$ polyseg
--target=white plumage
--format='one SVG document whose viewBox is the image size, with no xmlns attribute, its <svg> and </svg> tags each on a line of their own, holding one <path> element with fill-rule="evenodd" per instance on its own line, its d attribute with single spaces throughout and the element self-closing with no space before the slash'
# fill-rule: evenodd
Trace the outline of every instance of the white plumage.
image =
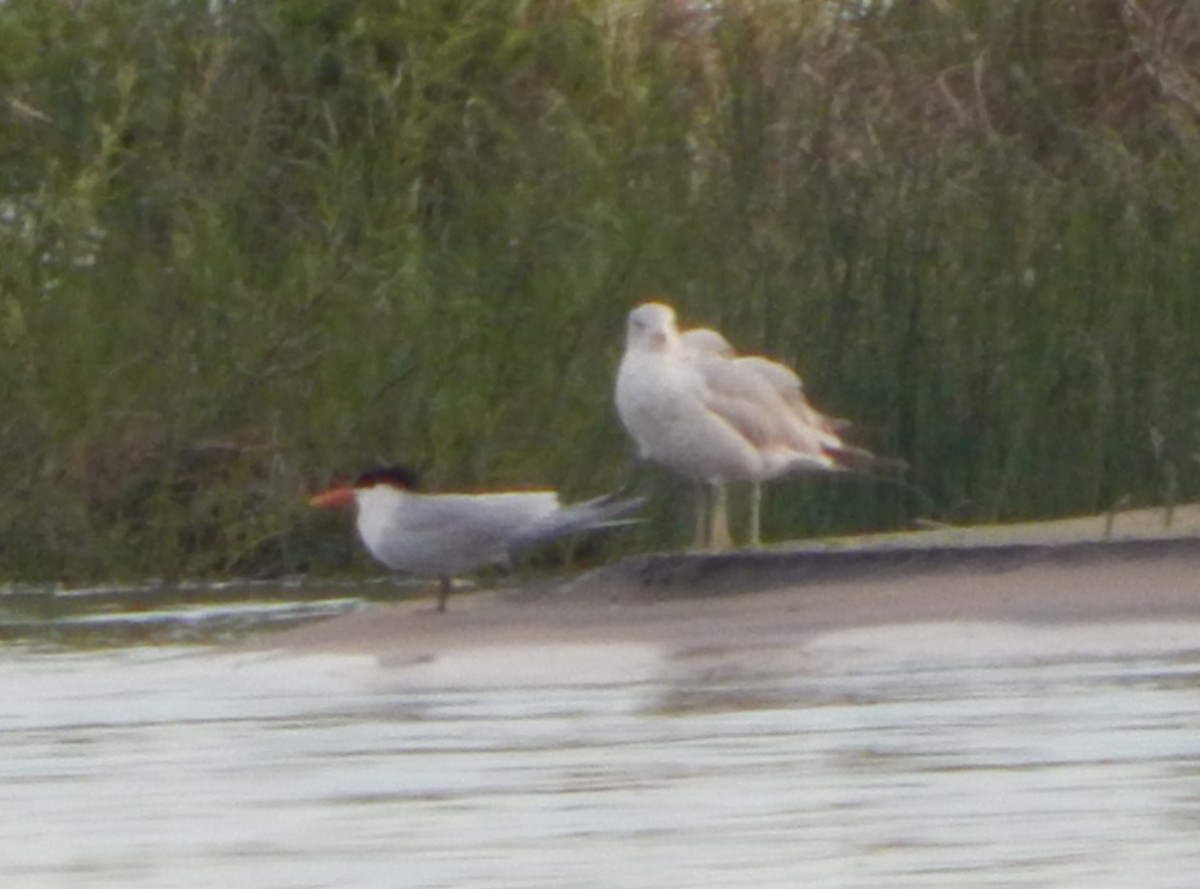
<svg viewBox="0 0 1200 889">
<path fill-rule="evenodd" d="M 729 541 L 725 513 L 725 485 L 729 482 L 749 482 L 753 484 L 750 542 L 759 545 L 760 484 L 793 472 L 839 472 L 848 468 L 865 469 L 879 458 L 845 444 L 837 433 L 843 423 L 820 414 L 807 402 L 799 376 L 787 366 L 761 356 L 739 356 L 721 334 L 705 327 L 679 332 L 673 308 L 654 301 L 635 308 L 628 316 L 625 351 L 617 373 L 614 398 L 618 414 L 643 459 L 660 463 L 706 486 L 713 494 L 710 509 L 702 501 L 698 513 L 697 535 L 705 545 L 719 549 Z"/>
<path fill-rule="evenodd" d="M 356 508 L 356 529 L 367 551 L 389 569 L 441 579 L 438 610 L 444 610 L 452 576 L 490 565 L 507 563 L 515 551 L 574 533 L 625 524 L 632 520 L 621 518 L 637 509 L 643 501 L 639 498 L 620 499 L 614 494 L 564 507 L 555 491 L 503 492 L 469 494 L 424 494 L 412 489 L 414 475 L 396 466 L 366 472 L 351 486 L 333 488 L 309 499 L 314 506 L 330 506 L 352 502 Z"/>
</svg>

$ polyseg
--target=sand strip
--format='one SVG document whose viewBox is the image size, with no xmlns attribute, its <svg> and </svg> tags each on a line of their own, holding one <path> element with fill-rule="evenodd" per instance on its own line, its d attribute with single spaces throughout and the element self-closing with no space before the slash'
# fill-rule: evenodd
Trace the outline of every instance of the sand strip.
<svg viewBox="0 0 1200 889">
<path fill-rule="evenodd" d="M 1126 624 L 1165 626 L 1200 621 L 1200 541 L 1185 538 L 1051 544 L 838 549 L 826 552 L 775 551 L 714 556 L 674 555 L 637 557 L 566 581 L 452 598 L 448 614 L 434 613 L 431 599 L 366 607 L 362 611 L 257 640 L 255 646 L 294 653 L 331 652 L 373 655 L 381 666 L 435 679 L 474 673 L 480 679 L 536 681 L 571 674 L 572 665 L 603 677 L 606 651 L 615 676 L 656 663 L 689 663 L 698 671 L 735 662 L 745 669 L 772 669 L 822 635 L 879 627 L 911 628 L 914 636 L 930 625 L 995 623 L 1041 628 Z M 945 634 L 933 634 L 928 645 L 945 645 Z"/>
</svg>

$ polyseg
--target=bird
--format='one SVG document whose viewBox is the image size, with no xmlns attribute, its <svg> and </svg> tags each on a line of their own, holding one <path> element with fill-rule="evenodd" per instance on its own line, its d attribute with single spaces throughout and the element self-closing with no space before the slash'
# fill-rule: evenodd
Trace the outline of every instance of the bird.
<svg viewBox="0 0 1200 889">
<path fill-rule="evenodd" d="M 674 308 L 657 300 L 636 307 L 628 315 L 625 350 L 618 369 L 613 397 L 618 415 L 642 458 L 662 464 L 702 484 L 697 517 L 697 538 L 704 531 L 701 545 L 716 550 L 728 545 L 725 485 L 730 482 L 752 483 L 750 546 L 761 545 L 760 521 L 761 485 L 767 481 L 795 472 L 875 471 L 899 464 L 843 442 L 840 433 L 849 424 L 818 412 L 807 400 L 799 376 L 784 364 L 762 356 L 739 355 L 717 330 L 696 327 L 680 333 Z"/>
<path fill-rule="evenodd" d="M 333 487 L 309 498 L 310 506 L 329 507 L 351 504 L 356 508 L 356 531 L 371 556 L 389 569 L 440 580 L 436 611 L 445 611 L 453 576 L 489 565 L 508 564 L 513 553 L 570 534 L 635 523 L 640 520 L 625 518 L 643 505 L 644 498 L 623 498 L 619 492 L 564 506 L 554 490 L 545 490 L 472 493 L 421 493 L 417 472 L 400 465 L 373 468 L 359 475 L 353 484 Z"/>
</svg>

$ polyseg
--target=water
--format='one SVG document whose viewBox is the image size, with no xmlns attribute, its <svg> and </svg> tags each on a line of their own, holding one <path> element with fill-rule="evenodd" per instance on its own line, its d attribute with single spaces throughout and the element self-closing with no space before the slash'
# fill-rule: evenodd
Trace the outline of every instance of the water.
<svg viewBox="0 0 1200 889">
<path fill-rule="evenodd" d="M 135 644 L 229 642 L 266 629 L 282 629 L 351 611 L 372 601 L 395 601 L 422 589 L 420 584 L 385 576 L 379 582 L 357 583 L 352 589 L 338 584 L 311 583 L 300 579 L 289 583 L 241 581 L 220 583 L 157 585 L 120 585 L 74 589 L 40 586 L 0 586 L 0 642 L 59 647 L 64 646 L 90 647 Z"/>
<path fill-rule="evenodd" d="M 24 643 L 0 649 L 0 876 L 12 887 L 527 887 L 1065 887 L 1193 887 L 1200 872 L 1200 630 L 1145 627 L 1090 635 L 973 626 L 971 644 L 962 646 L 962 626 L 868 631 L 820 640 L 787 672 L 689 671 L 645 648 L 562 649 L 562 674 L 508 686 L 493 669 L 452 671 L 382 670 L 370 657 L 237 652 L 211 645 L 116 645 L 75 650 Z M 565 669 L 590 657 L 596 670 Z"/>
</svg>

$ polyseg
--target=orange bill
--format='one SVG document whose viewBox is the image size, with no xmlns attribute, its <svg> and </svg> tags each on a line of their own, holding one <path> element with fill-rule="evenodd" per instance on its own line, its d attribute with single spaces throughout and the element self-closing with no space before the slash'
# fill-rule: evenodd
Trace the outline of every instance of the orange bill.
<svg viewBox="0 0 1200 889">
<path fill-rule="evenodd" d="M 348 504 L 353 502 L 353 489 L 349 487 L 335 487 L 312 496 L 308 501 L 309 505 L 320 507 L 334 507 Z"/>
</svg>

